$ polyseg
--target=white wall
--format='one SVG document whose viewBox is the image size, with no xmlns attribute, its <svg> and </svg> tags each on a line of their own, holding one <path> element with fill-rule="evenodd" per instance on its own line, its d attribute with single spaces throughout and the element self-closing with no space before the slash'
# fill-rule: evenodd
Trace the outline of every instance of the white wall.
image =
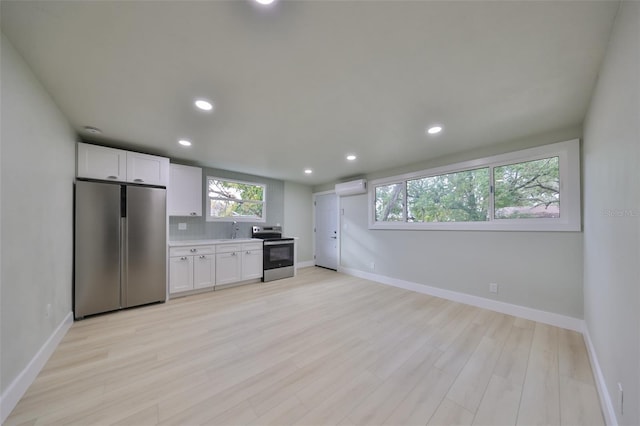
<svg viewBox="0 0 640 426">
<path fill-rule="evenodd" d="M 308 262 L 313 260 L 313 252 L 312 241 L 313 237 L 312 228 L 312 217 L 313 213 L 312 208 L 312 191 L 310 186 L 289 182 L 285 182 L 284 189 L 284 213 L 283 232 L 285 236 L 292 236 L 297 237 L 298 262 Z"/>
<path fill-rule="evenodd" d="M 431 286 L 580 319 L 583 315 L 582 273 L 582 232 L 513 232 L 455 231 L 369 230 L 367 219 L 367 194 L 342 198 L 340 203 L 345 212 L 341 219 L 341 266 L 351 269 Z M 580 137 L 579 129 L 573 128 L 502 145 L 367 176 L 369 179 L 389 176 L 530 147 Z M 489 283 L 499 283 L 499 293 L 495 295 L 489 293 Z"/>
<path fill-rule="evenodd" d="M 640 41 L 640 2 L 628 1 L 621 4 L 614 29 L 585 124 L 583 156 L 584 214 L 584 292 L 585 320 L 606 384 L 613 406 L 617 408 L 618 398 L 617 382 L 623 383 L 625 404 L 624 415 L 616 413 L 619 424 L 640 425 L 640 269 Z"/>
<path fill-rule="evenodd" d="M 582 233 L 548 232 L 519 232 L 372 230 L 367 229 L 367 195 L 342 197 L 341 203 L 344 213 L 342 217 L 341 264 L 344 267 L 504 302 L 582 319 Z M 499 283 L 499 292 L 496 296 L 488 292 L 489 283 Z"/>
<path fill-rule="evenodd" d="M 72 280 L 73 184 L 75 165 L 75 135 L 65 118 L 4 35 L 1 39 L 1 209 L 1 325 L 0 389 L 4 397 L 6 391 L 72 309 Z M 46 304 L 52 304 L 51 316 L 46 316 Z"/>
</svg>

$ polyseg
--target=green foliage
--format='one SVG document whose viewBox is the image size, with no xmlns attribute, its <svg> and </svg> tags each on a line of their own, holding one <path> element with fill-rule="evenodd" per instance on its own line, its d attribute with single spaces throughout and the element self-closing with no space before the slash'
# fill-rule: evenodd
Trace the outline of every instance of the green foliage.
<svg viewBox="0 0 640 426">
<path fill-rule="evenodd" d="M 214 179 L 208 179 L 208 191 L 211 215 L 214 217 L 228 217 L 230 218 L 243 216 L 246 217 L 262 217 L 263 213 L 264 197 L 264 186 L 259 185 Z"/>
<path fill-rule="evenodd" d="M 496 167 L 494 171 L 495 187 L 495 217 L 499 219 L 510 218 L 559 217 L 559 170 L 558 157 L 544 159 Z"/>
<path fill-rule="evenodd" d="M 406 181 L 407 183 L 408 213 L 409 221 L 416 222 L 484 221 L 488 220 L 489 192 L 489 168 L 484 168 Z"/>
</svg>

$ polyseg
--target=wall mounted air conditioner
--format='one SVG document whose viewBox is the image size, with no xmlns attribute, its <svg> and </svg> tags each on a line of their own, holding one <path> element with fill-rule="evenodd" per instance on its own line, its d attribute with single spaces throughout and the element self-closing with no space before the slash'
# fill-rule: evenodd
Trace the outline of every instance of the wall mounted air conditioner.
<svg viewBox="0 0 640 426">
<path fill-rule="evenodd" d="M 363 194 L 367 192 L 367 183 L 365 179 L 360 179 L 352 181 L 341 183 L 335 185 L 335 193 L 339 196 L 346 196 L 359 194 Z"/>
</svg>

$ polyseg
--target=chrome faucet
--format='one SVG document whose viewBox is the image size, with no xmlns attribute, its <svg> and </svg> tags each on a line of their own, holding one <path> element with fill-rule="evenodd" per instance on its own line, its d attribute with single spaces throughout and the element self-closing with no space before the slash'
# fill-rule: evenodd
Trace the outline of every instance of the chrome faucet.
<svg viewBox="0 0 640 426">
<path fill-rule="evenodd" d="M 236 239 L 237 235 L 237 233 L 238 229 L 239 229 L 237 225 L 237 221 L 233 221 L 232 224 L 231 239 Z"/>
</svg>

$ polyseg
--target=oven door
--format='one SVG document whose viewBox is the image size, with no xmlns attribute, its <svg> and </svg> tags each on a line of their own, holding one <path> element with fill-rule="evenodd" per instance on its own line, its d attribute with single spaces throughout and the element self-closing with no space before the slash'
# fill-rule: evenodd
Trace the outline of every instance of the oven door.
<svg viewBox="0 0 640 426">
<path fill-rule="evenodd" d="M 263 249 L 263 268 L 265 271 L 279 268 L 292 267 L 294 263 L 294 246 L 293 241 L 265 241 Z"/>
</svg>

